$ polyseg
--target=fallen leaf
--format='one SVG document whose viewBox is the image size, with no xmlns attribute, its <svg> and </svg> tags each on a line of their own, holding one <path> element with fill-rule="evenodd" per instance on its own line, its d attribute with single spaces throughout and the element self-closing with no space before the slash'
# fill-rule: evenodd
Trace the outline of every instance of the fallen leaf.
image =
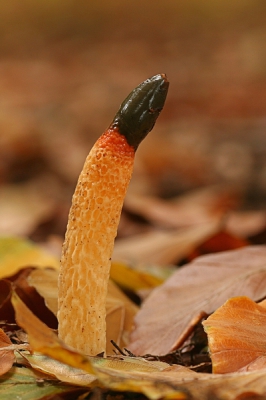
<svg viewBox="0 0 266 400">
<path fill-rule="evenodd" d="M 204 242 L 199 246 L 193 250 L 191 254 L 189 255 L 188 260 L 191 260 L 204 254 L 226 251 L 248 246 L 249 244 L 248 240 L 241 239 L 225 231 L 221 230 L 221 231 L 215 234 Z"/>
<path fill-rule="evenodd" d="M 2 375 L 9 371 L 11 368 L 15 359 L 14 352 L 14 350 L 6 349 L 5 348 L 11 345 L 12 345 L 12 343 L 8 337 L 1 328 L 0 330 L 0 375 Z"/>
<path fill-rule="evenodd" d="M 154 224 L 165 228 L 190 227 L 194 225 L 205 224 L 216 219 L 221 219 L 226 212 L 236 205 L 236 195 L 229 191 L 224 187 L 210 187 L 202 189 L 196 190 L 170 200 L 166 200 L 153 196 L 143 195 L 130 192 L 130 194 L 126 197 L 124 205 L 125 210 L 129 211 L 143 217 Z"/>
<path fill-rule="evenodd" d="M 258 234 L 266 228 L 266 212 L 263 210 L 259 210 L 255 211 L 238 211 L 230 212 L 227 217 L 225 221 L 225 229 L 232 234 L 240 238 L 246 238 L 251 237 Z"/>
<path fill-rule="evenodd" d="M 154 287 L 158 286 L 163 283 L 166 279 L 170 277 L 172 273 L 176 270 L 176 266 L 172 265 L 164 265 L 154 264 L 152 265 L 144 263 L 128 263 L 115 261 L 111 263 L 110 278 L 120 287 L 124 290 L 132 292 L 137 294 L 142 300 L 147 297 Z"/>
<path fill-rule="evenodd" d="M 13 323 L 15 322 L 14 315 L 14 311 L 11 302 L 11 297 L 12 287 L 11 282 L 1 279 L 0 282 L 0 320 L 5 321 L 9 323 Z"/>
<path fill-rule="evenodd" d="M 96 372 L 100 369 L 110 369 L 114 371 L 120 371 L 148 373 L 152 373 L 162 371 L 166 368 L 168 368 L 169 364 L 159 361 L 149 361 L 141 357 L 117 356 L 119 357 L 110 357 L 106 358 L 100 357 L 90 357 L 91 362 Z"/>
<path fill-rule="evenodd" d="M 16 184 L 2 185 L 0 189 L 0 234 L 5 235 L 22 235 L 26 236 L 30 234 L 39 223 L 43 221 L 52 214 L 55 208 L 55 202 L 52 197 L 48 195 L 44 182 L 40 182 L 38 179 L 24 183 Z"/>
<path fill-rule="evenodd" d="M 266 356 L 263 355 L 258 357 L 254 360 L 252 361 L 248 364 L 238 370 L 239 371 L 254 371 L 264 369 L 265 371 L 266 367 Z"/>
<path fill-rule="evenodd" d="M 13 237 L 0 237 L 0 278 L 5 278 L 13 275 L 18 272 L 21 268 L 31 266 L 37 267 L 41 268 L 49 266 L 56 268 L 59 268 L 59 259 L 58 259 L 42 249 L 42 248 L 34 244 L 30 241 L 25 239 Z"/>
<path fill-rule="evenodd" d="M 58 325 L 58 322 L 53 313 L 49 310 L 45 304 L 43 297 L 39 295 L 35 288 L 31 287 L 28 282 L 28 278 L 33 270 L 33 268 L 27 268 L 20 270 L 18 274 L 14 277 L 9 278 L 12 280 L 12 285 L 16 292 L 24 303 L 28 306 L 35 316 L 37 316 L 43 322 L 51 328 L 57 329 Z"/>
<path fill-rule="evenodd" d="M 208 336 L 208 340 L 214 373 L 225 373 L 238 371 L 246 366 L 247 370 L 262 368 L 266 368 L 266 308 L 259 305 L 247 297 L 235 297 L 228 300 L 210 316 L 203 323 L 204 328 Z"/>
<path fill-rule="evenodd" d="M 135 292 L 141 289 L 153 288 L 159 285 L 165 280 L 158 276 L 157 276 L 151 272 L 141 270 L 138 265 L 136 266 L 129 266 L 128 264 L 120 262 L 113 262 L 111 266 L 110 277 L 120 286 L 125 289 L 131 290 Z"/>
<path fill-rule="evenodd" d="M 123 357 L 123 359 L 91 359 L 98 379 L 104 387 L 114 390 L 123 391 L 131 391 L 145 394 L 149 398 L 155 400 L 167 395 L 174 394 L 176 399 L 186 399 L 184 391 L 175 389 L 173 386 L 169 385 L 167 381 L 164 381 L 164 375 L 161 374 L 170 365 L 160 362 L 150 362 L 144 359 L 132 357 Z M 162 380 L 161 383 L 158 378 Z"/>
<path fill-rule="evenodd" d="M 34 269 L 32 268 L 24 268 L 20 269 L 18 273 L 5 279 L 0 280 L 0 320 L 5 321 L 9 324 L 15 324 L 14 311 L 11 302 L 11 297 L 12 289 L 16 289 L 16 291 L 24 302 L 31 310 L 34 314 L 38 317 L 46 324 L 50 327 L 56 329 L 58 324 L 57 320 L 53 314 L 45 305 L 44 300 L 38 293 L 34 288 L 29 285 L 27 279 L 28 277 Z M 12 329 L 16 329 L 15 325 Z"/>
<path fill-rule="evenodd" d="M 162 362 L 152 362 L 141 358 L 133 357 L 120 357 L 111 357 L 105 358 L 89 357 L 95 371 L 96 376 L 100 381 L 94 382 L 94 385 L 100 385 L 106 388 L 117 390 L 134 391 L 148 395 L 151 398 L 157 398 L 161 397 L 166 393 L 173 393 L 173 388 L 167 386 L 167 381 L 163 382 L 164 378 L 167 378 L 167 373 L 160 374 L 165 371 L 168 371 L 169 365 Z M 64 382 L 86 386 L 91 386 L 92 382 L 92 375 L 87 374 L 80 370 L 68 366 L 62 363 L 40 354 L 30 355 L 24 352 L 23 356 L 30 364 L 33 368 L 56 377 Z M 195 379 L 197 374 L 184 367 L 174 369 L 179 371 L 179 378 L 193 375 Z M 157 379 L 161 379 L 161 384 L 157 385 Z M 146 379 L 150 380 L 149 384 L 145 384 Z M 182 395 L 181 399 L 185 398 Z"/>
<path fill-rule="evenodd" d="M 0 376 L 0 399 L 11 400 L 17 399 L 24 400 L 41 400 L 47 398 L 52 398 L 49 396 L 54 396 L 55 399 L 57 394 L 61 400 L 64 394 L 76 398 L 81 394 L 85 392 L 84 388 L 79 388 L 74 386 L 61 384 L 57 381 L 51 380 L 49 376 L 37 371 L 33 371 L 27 368 L 12 368 L 9 372 L 2 376 Z"/>
<path fill-rule="evenodd" d="M 57 335 L 35 316 L 22 301 L 14 291 L 12 297 L 12 303 L 15 310 L 17 324 L 28 333 L 29 341 L 33 351 L 39 352 L 54 359 L 65 363 L 73 367 L 81 369 L 89 373 L 94 374 L 91 364 L 87 357 L 84 356 L 67 347 L 57 336 Z"/>
<path fill-rule="evenodd" d="M 150 399 L 155 400 L 163 398 L 199 400 L 222 399 L 229 400 L 259 398 L 264 398 L 266 393 L 265 371 L 243 372 L 236 374 L 215 374 L 197 373 L 187 368 L 177 365 L 170 366 L 161 370 L 145 371 L 138 371 L 133 367 L 126 369 L 116 368 L 110 364 L 110 368 L 103 363 L 94 366 L 97 377 L 104 387 L 112 390 L 137 392 L 145 394 Z"/>
<path fill-rule="evenodd" d="M 27 279 L 30 286 L 34 287 L 38 292 L 44 299 L 46 306 L 52 311 L 55 316 L 57 315 L 58 303 L 58 270 L 51 268 L 46 268 L 44 269 L 36 269 L 31 272 Z"/>
<path fill-rule="evenodd" d="M 113 353 L 114 348 L 111 342 L 112 339 L 116 344 L 122 348 L 128 344 L 129 340 L 129 334 L 133 325 L 133 319 L 139 308 L 130 300 L 123 293 L 112 281 L 109 281 L 106 309 L 107 317 L 106 316 L 107 334 L 107 354 Z M 58 271 L 50 268 L 45 269 L 37 269 L 32 271 L 28 278 L 29 284 L 35 288 L 44 299 L 47 306 L 54 314 L 56 317 L 58 306 Z"/>
<path fill-rule="evenodd" d="M 106 389 L 121 391 L 131 391 L 144 394 L 150 399 L 154 400 L 166 398 L 198 400 L 200 392 L 200 400 L 219 399 L 235 400 L 237 398 L 250 398 L 246 394 L 252 395 L 256 398 L 261 398 L 258 396 L 264 396 L 266 392 L 265 371 L 241 372 L 237 374 L 212 374 L 196 373 L 185 367 L 177 365 L 169 366 L 167 364 L 158 362 L 150 362 L 141 358 L 123 357 L 106 359 L 102 358 L 90 357 L 97 379 L 96 384 Z M 35 376 L 41 376 L 45 385 L 48 381 L 53 388 L 53 381 L 49 381 L 49 376 L 36 371 Z M 58 363 L 58 369 L 66 370 L 64 364 Z M 6 373 L 6 384 L 10 381 L 11 377 Z M 44 370 L 46 364 L 49 371 L 49 358 L 47 358 L 47 364 L 44 362 Z M 34 376 L 32 372 L 24 369 L 25 373 L 28 371 L 29 376 Z M 12 384 L 21 382 L 11 380 Z M 0 390 L 0 395 L 3 388 L 1 383 Z M 70 374 L 73 372 L 70 368 Z"/>
<path fill-rule="evenodd" d="M 65 383 L 67 383 L 82 386 L 89 386 L 95 380 L 95 376 L 87 373 L 80 369 L 72 367 L 68 365 L 41 354 L 31 354 L 27 352 L 20 352 L 21 356 L 27 361 L 34 370 L 40 371 L 48 375 L 50 375 Z"/>
<path fill-rule="evenodd" d="M 209 314 L 217 309 L 229 298 L 235 296 L 247 296 L 256 301 L 266 296 L 266 246 L 251 246 L 242 249 L 202 256 L 185 266 L 179 269 L 162 285 L 154 289 L 150 295 L 143 304 L 135 319 L 135 328 L 131 335 L 131 342 L 128 347 L 134 354 L 142 355 L 146 353 L 161 355 L 169 353 L 179 338 L 194 318 L 203 311 Z"/>
<path fill-rule="evenodd" d="M 175 264 L 191 253 L 193 249 L 215 233 L 219 231 L 220 225 L 220 220 L 212 220 L 212 221 L 194 226 L 171 231 L 157 231 L 145 233 L 128 238 L 124 238 L 116 241 L 114 249 L 113 258 L 114 261 L 134 263 L 158 264 L 163 265 Z"/>
</svg>

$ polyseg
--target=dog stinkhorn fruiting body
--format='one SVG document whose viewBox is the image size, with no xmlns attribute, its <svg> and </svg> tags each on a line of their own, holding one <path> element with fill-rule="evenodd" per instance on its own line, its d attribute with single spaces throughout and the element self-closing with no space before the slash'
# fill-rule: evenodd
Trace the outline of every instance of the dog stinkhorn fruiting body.
<svg viewBox="0 0 266 400">
<path fill-rule="evenodd" d="M 86 160 L 78 181 L 72 201 L 62 253 L 59 277 L 58 310 L 59 336 L 65 343 L 79 351 L 89 355 L 96 355 L 105 351 L 106 345 L 106 299 L 109 274 L 114 243 L 123 203 L 127 188 L 131 178 L 135 152 L 139 144 L 152 128 L 163 107 L 166 98 L 168 87 L 168 82 L 164 74 L 159 74 L 145 81 L 132 91 L 122 104 L 111 125 L 97 141 L 91 150 Z"/>
</svg>

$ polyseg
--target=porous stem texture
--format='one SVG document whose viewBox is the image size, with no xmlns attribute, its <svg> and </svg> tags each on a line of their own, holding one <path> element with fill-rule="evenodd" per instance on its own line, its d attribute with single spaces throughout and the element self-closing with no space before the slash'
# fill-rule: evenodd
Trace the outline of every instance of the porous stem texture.
<svg viewBox="0 0 266 400">
<path fill-rule="evenodd" d="M 132 174 L 135 150 L 129 145 L 124 136 L 111 127 L 98 139 L 87 158 L 79 178 L 72 201 L 67 230 L 63 247 L 59 280 L 59 309 L 58 313 L 59 331 L 59 337 L 68 345 L 85 354 L 95 355 L 106 351 L 106 301 L 108 280 L 114 243 L 123 203 L 127 188 Z"/>
</svg>

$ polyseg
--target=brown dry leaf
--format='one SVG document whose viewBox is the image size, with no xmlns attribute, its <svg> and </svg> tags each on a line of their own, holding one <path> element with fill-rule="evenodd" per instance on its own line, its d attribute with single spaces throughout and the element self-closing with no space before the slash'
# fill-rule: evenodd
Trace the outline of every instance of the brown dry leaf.
<svg viewBox="0 0 266 400">
<path fill-rule="evenodd" d="M 12 288 L 16 290 L 17 293 L 25 304 L 29 307 L 31 311 L 47 325 L 51 328 L 57 329 L 58 324 L 56 319 L 54 315 L 46 306 L 44 300 L 34 288 L 29 285 L 28 281 L 28 277 L 34 269 L 32 268 L 23 268 L 16 274 L 6 279 L 12 283 Z M 6 302 L 6 307 L 10 302 L 10 294 L 12 293 L 7 293 Z M 6 318 L 8 322 L 12 322 L 13 311 L 10 315 Z M 5 311 L 5 307 L 4 309 L 0 311 Z M 1 313 L 0 317 L 2 317 Z"/>
<path fill-rule="evenodd" d="M 0 320 L 5 321 L 9 323 L 13 323 L 15 322 L 14 315 L 14 311 L 11 302 L 11 298 L 12 286 L 10 282 L 6 280 L 1 279 L 0 282 Z"/>
<path fill-rule="evenodd" d="M 98 379 L 104 387 L 113 390 L 138 392 L 144 394 L 149 398 L 154 400 L 162 398 L 192 400 L 197 400 L 224 399 L 229 400 L 259 398 L 266 395 L 266 390 L 265 371 L 244 372 L 236 374 L 223 374 L 225 375 L 198 373 L 194 372 L 187 368 L 178 365 L 170 366 L 161 370 L 150 370 L 152 371 L 138 370 L 132 365 L 128 368 L 118 368 L 114 364 L 109 366 L 97 361 L 97 365 L 92 361 Z M 132 360 L 129 360 L 130 365 Z"/>
<path fill-rule="evenodd" d="M 238 370 L 238 371 L 242 372 L 243 371 L 249 371 L 264 370 L 265 373 L 266 365 L 266 355 L 264 356 L 265 355 L 257 357 L 254 361 L 252 361 L 248 364 Z"/>
<path fill-rule="evenodd" d="M 15 359 L 14 350 L 6 349 L 5 348 L 11 345 L 12 345 L 12 343 L 8 337 L 1 328 L 0 330 L 0 375 L 2 375 L 9 371 L 13 365 L 13 363 Z"/>
<path fill-rule="evenodd" d="M 135 319 L 135 329 L 132 333 L 129 348 L 133 353 L 142 355 L 146 353 L 161 355 L 166 354 L 174 348 L 177 341 L 189 324 L 200 312 L 204 311 L 209 314 L 218 308 L 230 297 L 245 295 L 257 301 L 266 295 L 266 246 L 251 246 L 245 248 L 201 257 L 176 271 L 164 284 L 154 290 L 143 304 Z"/>
<path fill-rule="evenodd" d="M 226 251 L 248 246 L 250 244 L 247 240 L 241 239 L 232 235 L 232 234 L 222 230 L 215 234 L 204 242 L 199 246 L 192 251 L 188 258 L 188 262 L 195 258 L 200 256 L 200 255 L 219 252 Z"/>
<path fill-rule="evenodd" d="M 174 394 L 176 399 L 186 399 L 183 389 L 180 391 L 168 384 L 167 379 L 165 382 L 163 371 L 169 367 L 168 364 L 161 362 L 151 362 L 141 358 L 133 357 L 121 357 L 121 359 L 97 359 L 93 358 L 91 361 L 95 370 L 96 375 L 98 379 L 105 388 L 121 391 L 131 391 L 145 394 L 149 399 L 158 399 L 170 394 Z"/>
<path fill-rule="evenodd" d="M 187 368 L 180 366 L 173 366 L 165 368 L 154 364 L 149 367 L 150 363 L 146 361 L 146 367 L 143 360 L 136 359 L 116 360 L 99 359 L 94 361 L 92 357 L 93 368 L 94 367 L 97 379 L 97 385 L 108 389 L 122 391 L 132 391 L 145 394 L 149 399 L 154 400 L 164 398 L 184 400 L 198 400 L 200 395 L 200 400 L 221 399 L 231 400 L 242 399 L 250 399 L 252 398 L 261 399 L 265 398 L 266 390 L 265 371 L 257 371 L 245 373 L 217 375 L 195 373 Z M 7 392 L 13 394 L 12 388 L 19 386 L 22 382 L 17 377 L 12 368 L 13 375 L 4 375 L 5 381 L 1 381 L 0 392 L 0 396 L 4 396 Z M 24 368 L 19 368 L 17 372 L 34 376 L 34 382 L 37 388 L 36 378 L 41 378 L 44 384 L 49 376 L 36 371 Z M 48 359 L 46 364 L 44 359 L 43 365 L 40 361 L 41 368 L 50 370 L 51 366 Z M 29 386 L 29 378 L 25 379 L 25 394 Z M 81 372 L 77 371 L 77 379 L 83 380 Z M 75 379 L 72 368 L 70 370 L 71 378 Z M 66 370 L 64 365 L 61 364 L 62 372 Z M 60 374 L 60 364 L 56 371 Z M 21 390 L 17 390 L 15 394 L 21 394 Z M 68 379 L 63 373 L 62 377 Z"/>
<path fill-rule="evenodd" d="M 35 289 L 29 286 L 27 279 L 29 275 L 34 269 L 32 268 L 23 268 L 16 274 L 12 276 L 5 279 L 0 279 L 0 320 L 5 321 L 9 324 L 14 324 L 14 326 L 10 326 L 10 330 L 16 329 L 15 323 L 14 310 L 11 303 L 11 298 L 12 290 L 16 289 L 16 290 L 20 297 L 36 316 L 40 318 L 47 325 L 52 328 L 57 328 L 57 321 L 55 317 L 51 311 L 47 308 L 42 297 L 38 293 Z"/>
<path fill-rule="evenodd" d="M 246 367 L 246 370 L 266 368 L 266 308 L 259 305 L 247 297 L 243 296 L 229 299 L 226 303 L 216 310 L 203 324 L 205 330 L 208 336 L 208 341 L 211 355 L 213 370 L 214 373 L 225 373 L 237 371 Z"/>
<path fill-rule="evenodd" d="M 107 323 L 107 353 L 109 354 L 113 353 L 114 348 L 110 341 L 114 340 L 116 344 L 122 347 L 127 346 L 129 339 L 129 334 L 132 328 L 134 317 L 138 310 L 138 307 L 124 295 L 122 291 L 111 281 L 109 281 L 107 302 L 106 306 L 107 312 L 106 325 Z M 44 299 L 47 306 L 55 315 L 57 315 L 58 297 L 58 271 L 50 268 L 48 269 L 37 269 L 32 271 L 28 279 L 29 284 L 35 288 Z"/>
<path fill-rule="evenodd" d="M 164 392 L 163 385 L 156 387 L 156 378 L 163 380 L 165 375 L 159 375 L 170 366 L 162 362 L 151 362 L 141 358 L 133 357 L 113 357 L 105 358 L 89 357 L 95 371 L 96 377 L 85 373 L 82 370 L 70 367 L 60 362 L 56 361 L 51 358 L 38 354 L 31 355 L 25 352 L 22 355 L 34 369 L 56 377 L 64 382 L 85 386 L 90 386 L 95 379 L 99 377 L 101 381 L 101 386 L 108 388 L 114 388 L 118 390 L 124 390 L 128 391 L 132 389 L 138 392 L 146 393 L 153 399 L 156 392 L 156 398 L 161 397 Z M 180 367 L 179 372 L 179 377 L 193 374 L 197 375 L 185 368 Z M 154 375 L 148 387 L 140 383 L 139 379 L 149 379 Z M 124 381 L 126 375 L 129 379 L 125 384 Z M 99 382 L 96 383 L 99 387 Z M 122 378 L 120 383 L 120 377 Z"/>
<path fill-rule="evenodd" d="M 95 380 L 95 376 L 87 373 L 80 369 L 72 367 L 68 365 L 41 354 L 31 354 L 27 352 L 20 352 L 21 355 L 28 363 L 34 370 L 40 371 L 46 374 L 51 375 L 61 381 L 67 383 L 82 386 L 88 386 Z"/>
<path fill-rule="evenodd" d="M 215 219 L 221 219 L 236 203 L 236 196 L 223 187 L 211 187 L 197 190 L 170 200 L 164 200 L 154 196 L 150 196 L 132 193 L 126 197 L 124 207 L 126 211 L 142 216 L 154 224 L 167 228 L 187 227 L 200 224 L 204 224 Z"/>
<path fill-rule="evenodd" d="M 237 236 L 240 238 L 247 238 L 255 235 L 263 231 L 266 227 L 266 211 L 262 210 L 256 211 L 241 211 L 243 212 L 238 211 L 230 212 L 225 222 L 225 229 L 232 234 Z"/>
<path fill-rule="evenodd" d="M 167 364 L 159 362 L 152 362 L 139 358 L 124 357 L 103 359 L 104 358 L 89 357 L 95 371 L 97 382 L 97 386 L 101 386 L 107 389 L 122 391 L 131 391 L 145 394 L 149 399 L 156 400 L 162 398 L 188 399 L 195 400 L 199 399 L 199 392 L 201 400 L 208 400 L 214 398 L 221 399 L 234 400 L 240 396 L 246 396 L 247 394 L 255 396 L 265 395 L 266 391 L 265 375 L 265 371 L 257 371 L 245 373 L 216 375 L 198 373 L 194 372 L 189 369 L 179 365 L 169 366 Z M 31 363 L 32 367 L 58 377 L 65 382 L 72 382 L 84 386 L 92 386 L 89 381 L 90 377 L 78 370 L 68 367 L 64 364 L 40 355 L 24 356 Z"/>
<path fill-rule="evenodd" d="M 220 225 L 220 220 L 214 219 L 208 222 L 194 226 L 170 231 L 155 231 L 137 235 L 133 237 L 121 239 L 116 241 L 114 249 L 113 258 L 114 261 L 120 261 L 138 263 L 156 264 L 165 265 L 174 264 L 186 257 L 194 248 L 219 231 Z"/>
<path fill-rule="evenodd" d="M 50 186 L 48 181 L 46 186 L 44 186 L 44 182 L 41 182 L 43 186 L 40 185 L 40 180 L 34 180 L 36 181 L 31 181 L 21 184 L 7 185 L 0 187 L 0 234 L 5 235 L 29 235 L 36 227 L 39 223 L 46 220 L 53 212 L 55 208 L 55 202 L 52 196 L 49 196 L 49 192 L 45 189 Z"/>
</svg>

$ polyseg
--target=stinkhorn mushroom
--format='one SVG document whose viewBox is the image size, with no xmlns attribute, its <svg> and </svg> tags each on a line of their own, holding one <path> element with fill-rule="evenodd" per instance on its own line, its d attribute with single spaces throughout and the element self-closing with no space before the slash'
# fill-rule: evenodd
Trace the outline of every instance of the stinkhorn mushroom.
<svg viewBox="0 0 266 400">
<path fill-rule="evenodd" d="M 164 74 L 159 74 L 147 80 L 134 89 L 124 101 L 110 126 L 95 143 L 86 160 L 73 196 L 62 253 L 59 277 L 58 310 L 59 336 L 66 344 L 87 355 L 96 355 L 106 351 L 106 304 L 107 290 L 112 253 L 123 203 L 127 188 L 131 178 L 135 153 L 140 143 L 152 128 L 163 107 L 166 97 L 169 84 Z"/>
</svg>

